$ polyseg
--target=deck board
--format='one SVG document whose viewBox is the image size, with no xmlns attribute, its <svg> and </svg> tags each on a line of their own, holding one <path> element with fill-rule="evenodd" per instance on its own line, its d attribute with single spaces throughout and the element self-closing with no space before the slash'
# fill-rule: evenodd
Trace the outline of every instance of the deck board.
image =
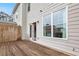
<svg viewBox="0 0 79 59">
<path fill-rule="evenodd" d="M 59 52 L 49 48 L 43 46 L 32 42 L 30 41 L 24 40 L 26 41 L 14 41 L 10 42 L 0 43 L 0 56 L 68 56 L 66 54 Z"/>
</svg>

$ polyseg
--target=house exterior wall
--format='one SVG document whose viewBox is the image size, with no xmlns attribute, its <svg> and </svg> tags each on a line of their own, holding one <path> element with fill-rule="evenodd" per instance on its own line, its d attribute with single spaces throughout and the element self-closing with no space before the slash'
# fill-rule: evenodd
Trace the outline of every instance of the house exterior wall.
<svg viewBox="0 0 79 59">
<path fill-rule="evenodd" d="M 27 29 L 27 10 L 28 4 L 24 3 L 22 5 L 22 15 L 21 13 L 22 17 L 22 39 L 26 39 L 27 38 L 28 40 Z"/>
<path fill-rule="evenodd" d="M 20 3 L 20 4 L 17 8 L 14 14 L 13 15 L 14 19 L 17 24 L 17 25 L 21 26 L 22 34 L 22 39 L 26 39 L 27 35 L 27 28 L 26 30 L 27 26 L 27 22 L 26 24 L 27 20 L 26 22 L 27 16 L 27 11 L 26 7 L 27 9 L 27 4 L 23 3 Z"/>
<path fill-rule="evenodd" d="M 69 3 L 71 4 L 67 4 L 61 3 L 63 4 L 56 3 L 58 4 L 54 3 L 56 4 L 51 3 L 53 4 L 49 3 L 51 4 L 47 3 L 31 3 L 31 8 L 30 12 L 27 13 L 27 33 L 29 37 L 30 33 L 30 23 L 31 25 L 34 21 L 35 22 L 39 21 L 39 23 L 37 23 L 37 29 L 36 27 L 37 31 L 37 34 L 36 32 L 37 38 L 36 36 L 36 41 L 33 41 L 31 38 L 30 40 L 37 43 L 47 46 L 51 48 L 55 48 L 61 51 L 61 50 L 67 52 L 71 54 L 78 55 L 79 55 L 79 45 L 78 47 L 79 43 L 79 4 L 75 3 L 77 4 L 73 3 L 75 4 Z M 67 40 L 61 39 L 55 39 L 51 37 L 44 37 L 43 34 L 43 30 L 42 26 L 43 22 L 42 21 L 42 17 L 44 14 L 48 14 L 58 9 L 61 9 L 63 7 L 67 6 L 68 6 L 68 14 L 67 12 L 68 16 L 68 21 L 67 19 L 68 23 L 68 39 Z M 41 14 L 40 10 L 44 10 L 43 11 Z"/>
<path fill-rule="evenodd" d="M 18 25 L 22 26 L 22 4 L 20 4 L 17 9 L 15 13 L 13 14 L 14 20 L 17 24 Z"/>
</svg>

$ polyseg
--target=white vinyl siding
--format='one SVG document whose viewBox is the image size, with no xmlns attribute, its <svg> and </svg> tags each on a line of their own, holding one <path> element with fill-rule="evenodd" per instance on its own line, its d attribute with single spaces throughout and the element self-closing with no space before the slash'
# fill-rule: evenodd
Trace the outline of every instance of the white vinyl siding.
<svg viewBox="0 0 79 59">
<path fill-rule="evenodd" d="M 40 44 L 44 45 L 48 47 L 53 48 L 67 52 L 68 52 L 75 55 L 79 55 L 79 45 L 78 47 L 79 43 L 79 35 L 78 37 L 79 33 L 79 3 L 67 3 L 69 4 L 65 3 L 52 3 L 50 4 L 45 3 L 41 4 L 31 4 L 31 10 L 28 14 L 27 20 L 28 22 L 27 23 L 29 27 L 29 24 L 34 22 L 39 21 L 39 23 L 37 25 L 37 41 L 34 41 Z M 51 35 L 52 33 L 51 37 L 47 37 L 43 36 L 43 32 L 42 27 L 43 29 L 42 24 L 43 24 L 42 20 L 42 18 L 43 20 L 42 15 L 45 15 L 46 13 L 46 15 L 51 13 L 54 14 L 52 13 L 65 7 L 68 6 L 66 9 L 66 17 L 67 15 L 66 20 L 67 18 L 66 23 L 67 21 L 66 28 L 68 25 L 68 28 L 66 32 L 67 32 L 67 36 L 68 34 L 67 40 L 65 40 L 62 38 L 52 38 L 53 36 L 52 32 Z M 40 12 L 40 8 L 43 12 L 41 14 Z M 54 26 L 51 26 L 51 30 L 53 33 L 52 27 Z M 29 35 L 29 28 L 27 32 L 28 32 Z M 52 19 L 51 22 L 53 22 Z M 73 50 L 74 48 L 74 52 Z"/>
</svg>

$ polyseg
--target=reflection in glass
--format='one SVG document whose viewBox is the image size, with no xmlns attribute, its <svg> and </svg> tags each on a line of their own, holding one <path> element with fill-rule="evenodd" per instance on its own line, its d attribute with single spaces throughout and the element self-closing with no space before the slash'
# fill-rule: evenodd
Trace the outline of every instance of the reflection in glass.
<svg viewBox="0 0 79 59">
<path fill-rule="evenodd" d="M 65 24 L 66 20 L 65 9 L 64 9 L 54 12 L 53 17 L 53 36 L 55 37 L 62 38 L 66 38 L 66 22 Z"/>
<path fill-rule="evenodd" d="M 50 38 L 51 34 L 51 14 L 44 16 L 43 21 L 43 35 L 45 36 L 49 36 Z"/>
</svg>

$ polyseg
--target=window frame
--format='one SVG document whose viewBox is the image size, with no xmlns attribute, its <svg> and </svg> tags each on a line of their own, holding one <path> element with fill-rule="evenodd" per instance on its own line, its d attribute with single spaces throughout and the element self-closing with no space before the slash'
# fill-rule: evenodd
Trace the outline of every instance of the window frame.
<svg viewBox="0 0 79 59">
<path fill-rule="evenodd" d="M 28 12 L 30 12 L 30 9 L 31 3 L 28 3 Z"/>
<path fill-rule="evenodd" d="M 65 6 L 52 12 L 47 14 L 44 14 L 42 18 L 42 33 L 43 37 L 51 38 L 55 39 L 59 39 L 68 40 L 68 6 Z M 66 16 L 66 20 L 65 18 L 66 24 L 66 38 L 62 38 L 54 37 L 53 34 L 53 16 L 54 12 L 64 9 L 65 7 Z M 51 15 L 51 36 L 50 37 L 48 36 L 44 36 L 43 33 L 44 31 L 43 26 L 43 22 L 44 18 L 43 17 L 47 15 Z"/>
</svg>

